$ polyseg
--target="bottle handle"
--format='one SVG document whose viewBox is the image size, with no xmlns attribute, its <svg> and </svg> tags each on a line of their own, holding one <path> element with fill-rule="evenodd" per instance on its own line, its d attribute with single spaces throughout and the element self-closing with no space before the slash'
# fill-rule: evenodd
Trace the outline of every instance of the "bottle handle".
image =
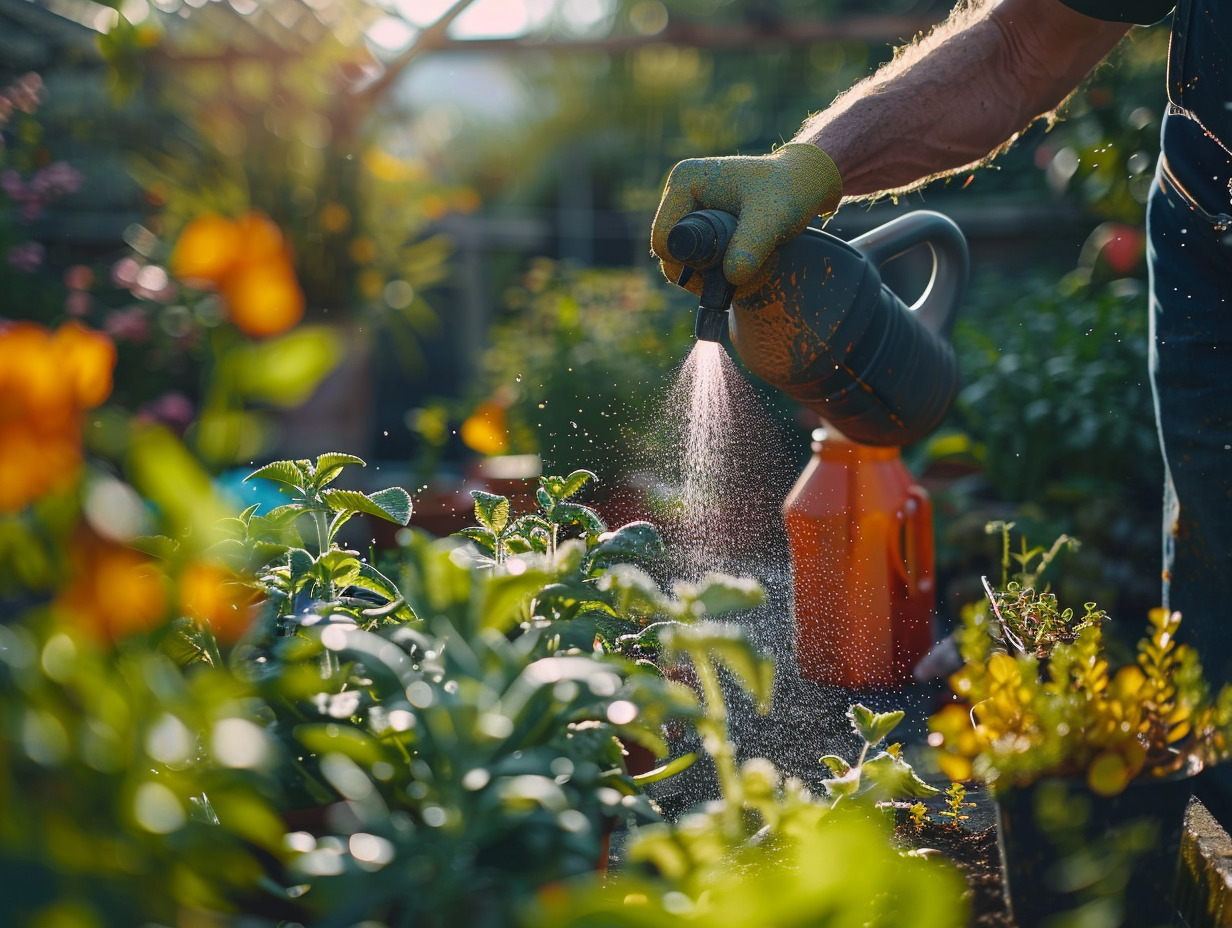
<svg viewBox="0 0 1232 928">
<path fill-rule="evenodd" d="M 948 340 L 951 336 L 957 313 L 966 289 L 969 271 L 969 257 L 966 239 L 960 229 L 949 217 L 935 211 L 919 210 L 900 216 L 850 241 L 850 245 L 858 249 L 877 267 L 919 245 L 928 245 L 933 255 L 933 269 L 931 278 L 921 297 L 910 308 L 929 331 Z"/>
<path fill-rule="evenodd" d="M 900 580 L 906 584 L 908 595 L 913 596 L 928 592 L 932 589 L 933 578 L 929 568 L 933 543 L 930 501 L 927 492 L 917 485 L 913 485 L 908 488 L 907 498 L 898 514 L 898 531 L 890 532 L 890 559 Z"/>
</svg>

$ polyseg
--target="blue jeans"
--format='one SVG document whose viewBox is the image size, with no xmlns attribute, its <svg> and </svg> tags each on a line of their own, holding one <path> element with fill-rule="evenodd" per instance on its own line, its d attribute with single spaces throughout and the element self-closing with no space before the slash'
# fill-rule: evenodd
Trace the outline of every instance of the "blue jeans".
<svg viewBox="0 0 1232 928">
<path fill-rule="evenodd" d="M 1165 467 L 1163 604 L 1183 614 L 1179 638 L 1197 647 L 1206 673 L 1215 687 L 1232 679 L 1232 227 L 1220 220 L 1232 221 L 1232 206 L 1216 196 L 1194 195 L 1176 168 L 1162 159 L 1148 205 L 1147 228 L 1151 291 L 1152 340 L 1151 369 L 1157 419 Z"/>
</svg>

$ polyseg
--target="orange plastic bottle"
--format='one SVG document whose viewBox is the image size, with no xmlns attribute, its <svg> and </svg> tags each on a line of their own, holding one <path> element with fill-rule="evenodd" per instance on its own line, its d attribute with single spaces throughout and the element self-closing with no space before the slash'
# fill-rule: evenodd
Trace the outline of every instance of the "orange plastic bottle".
<svg viewBox="0 0 1232 928">
<path fill-rule="evenodd" d="M 931 500 L 902 462 L 898 447 L 878 447 L 854 443 L 829 426 L 814 432 L 813 457 L 784 502 L 783 510 L 793 569 L 795 642 L 802 678 L 853 689 L 901 687 L 910 682 L 913 667 L 932 648 L 935 607 L 935 562 Z"/>
</svg>

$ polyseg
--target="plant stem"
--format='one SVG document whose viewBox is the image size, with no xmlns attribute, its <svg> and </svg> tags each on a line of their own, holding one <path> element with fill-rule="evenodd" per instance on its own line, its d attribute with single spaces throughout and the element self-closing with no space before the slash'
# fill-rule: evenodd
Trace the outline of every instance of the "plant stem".
<svg viewBox="0 0 1232 928">
<path fill-rule="evenodd" d="M 738 838 L 744 799 L 738 774 L 735 764 L 735 749 L 729 737 L 728 715 L 717 672 L 713 661 L 707 660 L 694 660 L 694 665 L 702 690 L 706 708 L 705 715 L 699 722 L 706 748 L 713 758 L 721 791 L 726 800 L 722 807 L 723 827 L 726 834 L 734 840 Z"/>
<path fill-rule="evenodd" d="M 318 544 L 318 557 L 324 554 L 329 548 L 329 528 L 328 515 L 324 510 L 314 509 L 312 514 L 316 529 Z"/>
</svg>

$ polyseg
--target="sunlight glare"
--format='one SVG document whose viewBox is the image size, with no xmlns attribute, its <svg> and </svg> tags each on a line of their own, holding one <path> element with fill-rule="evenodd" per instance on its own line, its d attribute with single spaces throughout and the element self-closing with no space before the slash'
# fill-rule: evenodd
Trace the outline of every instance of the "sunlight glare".
<svg viewBox="0 0 1232 928">
<path fill-rule="evenodd" d="M 611 0 L 561 0 L 561 15 L 572 32 L 579 34 L 586 34 L 595 30 L 606 22 L 614 10 Z"/>
<path fill-rule="evenodd" d="M 396 16 L 384 16 L 377 20 L 366 30 L 365 34 L 368 40 L 380 49 L 391 51 L 399 51 L 407 47 L 416 35 L 418 31 L 401 18 Z"/>
<path fill-rule="evenodd" d="M 553 7 L 553 0 L 477 0 L 457 17 L 450 29 L 450 36 L 456 39 L 505 38 L 521 36 L 533 31 L 546 21 Z M 395 8 L 413 27 L 426 27 L 439 20 L 454 4 L 457 0 L 395 0 Z"/>
</svg>

